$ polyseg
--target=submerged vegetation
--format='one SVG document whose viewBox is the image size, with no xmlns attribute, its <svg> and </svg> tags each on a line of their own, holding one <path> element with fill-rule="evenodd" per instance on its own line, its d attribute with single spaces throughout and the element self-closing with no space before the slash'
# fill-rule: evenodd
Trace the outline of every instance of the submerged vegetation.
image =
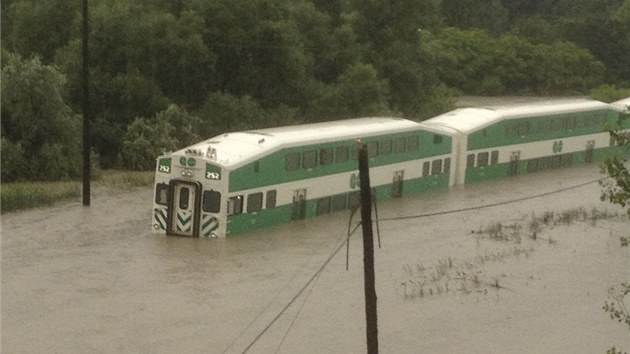
<svg viewBox="0 0 630 354">
<path fill-rule="evenodd" d="M 561 211 L 547 211 L 537 214 L 533 212 L 520 220 L 508 222 L 495 221 L 471 231 L 477 242 L 490 242 L 499 246 L 489 250 L 480 251 L 474 256 L 462 259 L 449 256 L 438 260 L 432 265 L 426 265 L 421 262 L 403 265 L 403 270 L 406 280 L 401 283 L 403 295 L 406 299 L 424 298 L 432 296 L 451 294 L 460 295 L 478 294 L 487 295 L 489 291 L 510 290 L 505 284 L 507 278 L 502 272 L 489 274 L 487 267 L 494 263 L 530 257 L 542 245 L 556 246 L 557 241 L 549 235 L 549 230 L 558 227 L 571 225 L 575 223 L 587 223 L 594 226 L 601 221 L 621 218 L 618 213 L 607 209 L 579 207 Z M 625 320 L 621 312 L 626 309 L 617 303 L 617 307 L 611 302 L 606 302 L 606 309 L 616 320 Z"/>
</svg>

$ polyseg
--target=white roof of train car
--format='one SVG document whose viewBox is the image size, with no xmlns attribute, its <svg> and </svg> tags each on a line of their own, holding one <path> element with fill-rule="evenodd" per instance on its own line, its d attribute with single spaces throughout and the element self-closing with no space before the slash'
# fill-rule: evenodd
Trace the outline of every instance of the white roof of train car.
<svg viewBox="0 0 630 354">
<path fill-rule="evenodd" d="M 612 103 L 611 104 L 614 108 L 623 112 L 629 109 L 627 108 L 630 107 L 630 97 L 629 97 Z"/>
<path fill-rule="evenodd" d="M 370 117 L 309 124 L 262 129 L 240 132 L 226 133 L 174 152 L 175 155 L 183 155 L 188 150 L 195 150 L 199 151 L 208 157 L 210 149 L 214 149 L 216 163 L 225 167 L 236 168 L 282 148 L 303 145 L 316 144 L 331 141 L 358 138 L 372 136 L 386 131 L 393 133 L 421 127 L 418 123 L 406 119 L 389 117 Z"/>
<path fill-rule="evenodd" d="M 527 104 L 523 104 L 499 106 L 491 106 L 475 108 L 460 108 L 433 118 L 423 121 L 424 125 L 457 130 L 463 133 L 470 133 L 482 129 L 487 126 L 502 120 L 511 119 L 576 112 L 584 111 L 588 110 L 610 108 L 607 104 L 597 101 L 585 99 L 573 99 L 569 100 L 559 100 L 535 102 Z"/>
</svg>

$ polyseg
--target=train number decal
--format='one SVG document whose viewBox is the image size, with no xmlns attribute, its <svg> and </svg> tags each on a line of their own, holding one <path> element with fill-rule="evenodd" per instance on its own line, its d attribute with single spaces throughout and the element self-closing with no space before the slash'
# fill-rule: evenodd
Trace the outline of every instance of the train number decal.
<svg viewBox="0 0 630 354">
<path fill-rule="evenodd" d="M 206 179 L 216 180 L 220 180 L 221 178 L 220 173 L 216 172 L 212 172 L 208 171 L 207 173 L 206 171 Z"/>
</svg>

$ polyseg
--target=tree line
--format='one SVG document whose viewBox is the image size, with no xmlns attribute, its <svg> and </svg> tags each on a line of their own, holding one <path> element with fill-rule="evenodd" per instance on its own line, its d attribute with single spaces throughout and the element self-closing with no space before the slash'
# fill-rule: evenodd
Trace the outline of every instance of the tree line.
<svg viewBox="0 0 630 354">
<path fill-rule="evenodd" d="M 500 95 L 513 94 L 553 95 L 584 94 L 601 85 L 630 88 L 630 0 L 482 0 L 230 0 L 90 0 L 90 72 L 94 161 L 104 168 L 152 169 L 156 155 L 228 131 L 373 115 L 398 115 L 418 121 L 451 109 L 456 95 Z M 81 2 L 76 0 L 2 0 L 2 181 L 69 179 L 80 175 L 81 53 Z"/>
</svg>

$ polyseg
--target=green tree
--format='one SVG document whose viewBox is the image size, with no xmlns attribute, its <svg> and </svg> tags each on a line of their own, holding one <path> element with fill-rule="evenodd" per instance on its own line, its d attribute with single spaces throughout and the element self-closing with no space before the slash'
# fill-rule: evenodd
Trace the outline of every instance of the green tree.
<svg viewBox="0 0 630 354">
<path fill-rule="evenodd" d="M 190 9 L 199 14 L 205 22 L 204 43 L 217 56 L 216 65 L 216 73 L 211 91 L 226 93 L 239 97 L 250 96 L 267 109 L 283 104 L 293 107 L 300 107 L 308 98 L 313 64 L 306 52 L 305 44 L 307 42 L 301 30 L 299 21 L 304 18 L 313 19 L 312 12 L 316 11 L 313 6 L 305 6 L 304 1 L 286 0 L 256 1 L 245 0 L 223 1 L 191 1 Z"/>
<path fill-rule="evenodd" d="M 599 61 L 588 51 L 570 42 L 557 42 L 551 45 L 540 44 L 535 47 L 533 52 L 532 75 L 535 81 L 537 92 L 548 94 L 586 93 L 592 88 L 601 84 L 603 80 L 605 69 L 604 64 Z"/>
<path fill-rule="evenodd" d="M 156 157 L 164 152 L 179 149 L 201 141 L 199 133 L 203 123 L 201 119 L 194 115 L 189 113 L 182 107 L 172 104 L 166 109 L 158 113 L 150 119 L 142 118 L 136 118 L 128 128 L 123 138 L 121 157 L 124 167 L 136 170 L 147 170 L 154 167 Z"/>
<path fill-rule="evenodd" d="M 94 143 L 105 167 L 116 166 L 122 147 L 121 138 L 135 117 L 149 117 L 167 108 L 173 102 L 182 106 L 195 108 L 201 105 L 213 81 L 215 57 L 204 44 L 202 37 L 204 26 L 203 20 L 190 11 L 183 11 L 178 17 L 138 1 L 127 1 L 123 2 L 104 0 L 91 8 L 91 97 L 94 120 Z M 70 83 L 69 93 L 75 105 L 81 102 L 81 74 L 80 40 L 74 40 L 57 52 L 56 62 L 68 76 Z"/>
<path fill-rule="evenodd" d="M 319 120 L 323 121 L 341 118 L 349 118 L 361 116 L 388 115 L 393 114 L 388 104 L 389 94 L 389 86 L 387 80 L 378 77 L 378 73 L 372 65 L 360 63 L 355 63 L 346 70 L 339 78 L 337 83 L 333 85 L 329 85 L 323 88 L 323 93 L 314 104 L 317 107 Z"/>
<path fill-rule="evenodd" d="M 296 109 L 283 105 L 267 110 L 262 107 L 257 101 L 250 96 L 238 97 L 230 94 L 216 93 L 209 94 L 203 106 L 196 113 L 202 122 L 199 131 L 200 136 L 204 139 L 228 132 L 240 131 L 252 129 L 297 124 L 303 121 L 298 117 Z"/>
<path fill-rule="evenodd" d="M 54 68 L 42 64 L 39 58 L 23 60 L 20 56 L 2 51 L 2 121 L 2 182 L 22 180 L 54 180 L 80 177 L 81 156 L 80 119 L 63 100 L 62 93 L 66 78 Z"/>
<path fill-rule="evenodd" d="M 70 40 L 78 36 L 80 27 L 78 23 L 81 3 L 78 1 L 56 0 L 39 1 L 35 0 L 19 0 L 15 1 L 2 1 L 2 47 L 25 58 L 38 56 L 45 65 L 51 63 L 57 50 L 62 47 Z"/>
<path fill-rule="evenodd" d="M 456 27 L 467 30 L 476 29 L 483 29 L 494 35 L 501 35 L 508 27 L 508 17 L 509 13 L 500 0 L 450 0 L 441 2 L 441 11 L 445 19 L 446 25 Z"/>
<path fill-rule="evenodd" d="M 124 166 L 133 170 L 151 170 L 155 165 L 155 158 L 159 155 L 169 151 L 174 151 L 177 147 L 177 143 L 176 139 L 172 137 L 175 129 L 166 119 L 162 118 L 154 119 L 150 121 L 143 118 L 137 118 L 128 128 L 123 138 L 122 149 L 122 159 Z"/>
<path fill-rule="evenodd" d="M 533 16 L 517 19 L 512 25 L 510 33 L 520 38 L 525 39 L 533 43 L 543 43 L 550 44 L 558 40 L 559 36 L 556 32 L 552 24 L 541 15 L 533 15 Z"/>
<path fill-rule="evenodd" d="M 589 51 L 569 42 L 556 42 L 552 44 L 535 44 L 509 34 L 496 38 L 491 37 L 487 32 L 480 30 L 464 31 L 454 28 L 446 28 L 437 34 L 427 33 L 422 37 L 427 43 L 427 49 L 435 61 L 441 80 L 451 87 L 459 89 L 468 94 L 503 94 L 526 93 L 549 94 L 585 93 L 602 82 L 605 68 Z"/>
<path fill-rule="evenodd" d="M 429 29 L 441 26 L 441 18 L 439 14 L 439 1 L 431 0 L 399 0 L 386 2 L 374 0 L 365 1 L 353 2 L 357 13 L 353 21 L 353 26 L 359 42 L 364 48 L 361 61 L 373 66 L 380 78 L 386 80 L 389 86 L 388 104 L 391 109 L 401 112 L 405 117 L 418 118 L 428 98 L 439 83 L 436 68 L 425 50 L 419 34 Z"/>
<path fill-rule="evenodd" d="M 613 83 L 621 83 L 630 77 L 630 56 L 626 53 L 630 52 L 630 19 L 627 15 L 627 9 L 630 5 L 625 0 L 562 0 L 554 2 L 546 16 L 554 19 L 557 29 L 563 40 L 572 42 L 581 47 L 586 48 L 606 66 L 606 81 Z"/>
</svg>

